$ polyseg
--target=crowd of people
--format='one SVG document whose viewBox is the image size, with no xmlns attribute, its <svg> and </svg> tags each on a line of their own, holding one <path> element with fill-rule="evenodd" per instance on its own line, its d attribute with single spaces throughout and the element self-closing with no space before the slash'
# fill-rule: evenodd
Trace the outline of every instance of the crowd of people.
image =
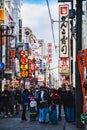
<svg viewBox="0 0 87 130">
<path fill-rule="evenodd" d="M 54 124 L 57 124 L 59 120 L 60 121 L 62 120 L 62 116 L 61 112 L 63 108 L 63 111 L 65 116 L 65 120 L 68 122 L 75 122 L 75 88 L 71 87 L 73 86 L 68 86 L 67 90 L 66 87 L 66 86 L 61 87 L 57 89 L 45 87 L 44 86 L 36 87 L 32 87 L 28 90 L 29 89 L 22 89 L 19 87 L 14 88 L 13 86 L 10 86 L 10 88 L 7 84 L 4 89 L 5 90 L 0 93 L 0 115 L 3 115 L 3 117 L 7 118 L 7 117 L 22 113 L 21 114 L 21 120 L 25 121 L 27 120 L 26 111 L 30 112 L 29 113 L 29 115 L 30 121 L 34 121 L 38 120 L 40 124 L 41 123 L 45 123 L 50 122 Z"/>
</svg>

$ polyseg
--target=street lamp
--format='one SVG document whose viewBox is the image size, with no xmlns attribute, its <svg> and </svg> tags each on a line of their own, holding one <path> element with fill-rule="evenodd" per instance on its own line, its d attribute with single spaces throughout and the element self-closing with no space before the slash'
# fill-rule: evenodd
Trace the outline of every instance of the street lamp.
<svg viewBox="0 0 87 130">
<path fill-rule="evenodd" d="M 13 34 L 14 28 L 16 23 L 14 21 L 10 21 L 12 22 L 9 22 L 9 26 L 12 30 L 12 33 L 10 34 Z"/>
<path fill-rule="evenodd" d="M 26 28 L 25 32 L 26 38 L 26 43 L 29 42 L 29 29 Z"/>
<path fill-rule="evenodd" d="M 3 73 L 4 67 L 4 63 L 2 63 L 2 51 L 3 53 L 2 49 L 2 45 L 4 41 L 2 40 L 4 40 L 3 37 L 6 37 L 6 31 L 8 28 L 8 26 L 2 23 L 4 22 L 0 19 L 0 91 L 2 91 L 2 85 Z"/>
<path fill-rule="evenodd" d="M 2 82 L 3 76 L 4 64 L 2 68 L 2 66 L 3 62 L 2 64 L 2 45 L 4 41 L 6 43 L 3 45 L 6 45 L 6 64 L 5 68 L 9 68 L 9 64 L 10 50 L 10 46 L 9 41 L 10 43 L 10 37 L 14 38 L 12 37 L 15 37 L 13 35 L 14 21 L 12 25 L 12 21 L 10 26 L 9 26 L 5 24 L 2 22 L 0 25 L 0 92 L 2 89 Z M 10 31 L 11 29 L 11 33 Z M 4 38 L 5 38 L 5 39 L 4 40 Z M 2 42 L 2 40 L 3 40 L 3 41 Z"/>
</svg>

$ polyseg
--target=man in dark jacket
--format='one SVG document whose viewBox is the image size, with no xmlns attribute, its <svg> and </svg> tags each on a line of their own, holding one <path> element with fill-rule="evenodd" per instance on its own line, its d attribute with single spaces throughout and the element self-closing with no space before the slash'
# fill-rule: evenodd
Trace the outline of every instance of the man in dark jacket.
<svg viewBox="0 0 87 130">
<path fill-rule="evenodd" d="M 8 115 L 9 102 L 9 98 L 10 94 L 8 90 L 8 86 L 6 85 L 3 92 L 2 91 L 2 96 L 3 108 L 6 119 Z"/>
<path fill-rule="evenodd" d="M 16 106 L 16 114 L 19 114 L 21 101 L 21 91 L 19 87 L 16 87 L 16 89 L 14 93 L 15 93 Z"/>
<path fill-rule="evenodd" d="M 25 89 L 22 94 L 22 118 L 21 116 L 22 120 L 27 120 L 26 117 L 26 107 L 28 103 L 28 94 L 29 94 L 27 89 Z"/>
</svg>

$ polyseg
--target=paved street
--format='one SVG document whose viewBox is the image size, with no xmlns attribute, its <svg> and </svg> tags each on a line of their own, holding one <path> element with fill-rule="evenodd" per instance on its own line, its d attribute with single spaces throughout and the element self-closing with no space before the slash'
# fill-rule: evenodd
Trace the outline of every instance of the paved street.
<svg viewBox="0 0 87 130">
<path fill-rule="evenodd" d="M 21 117 L 20 116 L 16 116 L 14 117 L 10 118 L 12 117 L 5 119 L 0 119 L 0 130 L 80 130 L 76 128 L 75 125 L 74 125 L 70 123 L 66 123 L 66 127 L 64 129 L 64 124 L 65 122 L 63 118 L 62 121 L 58 121 L 60 122 L 56 125 L 53 125 L 49 123 L 47 124 L 41 124 L 37 121 L 39 120 L 32 122 L 30 122 L 29 119 L 29 117 L 27 121 L 21 121 Z"/>
</svg>

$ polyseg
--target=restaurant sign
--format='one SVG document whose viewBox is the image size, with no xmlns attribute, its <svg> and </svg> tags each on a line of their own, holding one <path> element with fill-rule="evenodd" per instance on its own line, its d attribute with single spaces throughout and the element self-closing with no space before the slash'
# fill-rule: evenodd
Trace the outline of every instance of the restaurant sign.
<svg viewBox="0 0 87 130">
<path fill-rule="evenodd" d="M 59 57 L 62 58 L 68 58 L 69 56 L 69 24 L 68 17 L 69 9 L 68 5 L 59 5 Z"/>
</svg>

